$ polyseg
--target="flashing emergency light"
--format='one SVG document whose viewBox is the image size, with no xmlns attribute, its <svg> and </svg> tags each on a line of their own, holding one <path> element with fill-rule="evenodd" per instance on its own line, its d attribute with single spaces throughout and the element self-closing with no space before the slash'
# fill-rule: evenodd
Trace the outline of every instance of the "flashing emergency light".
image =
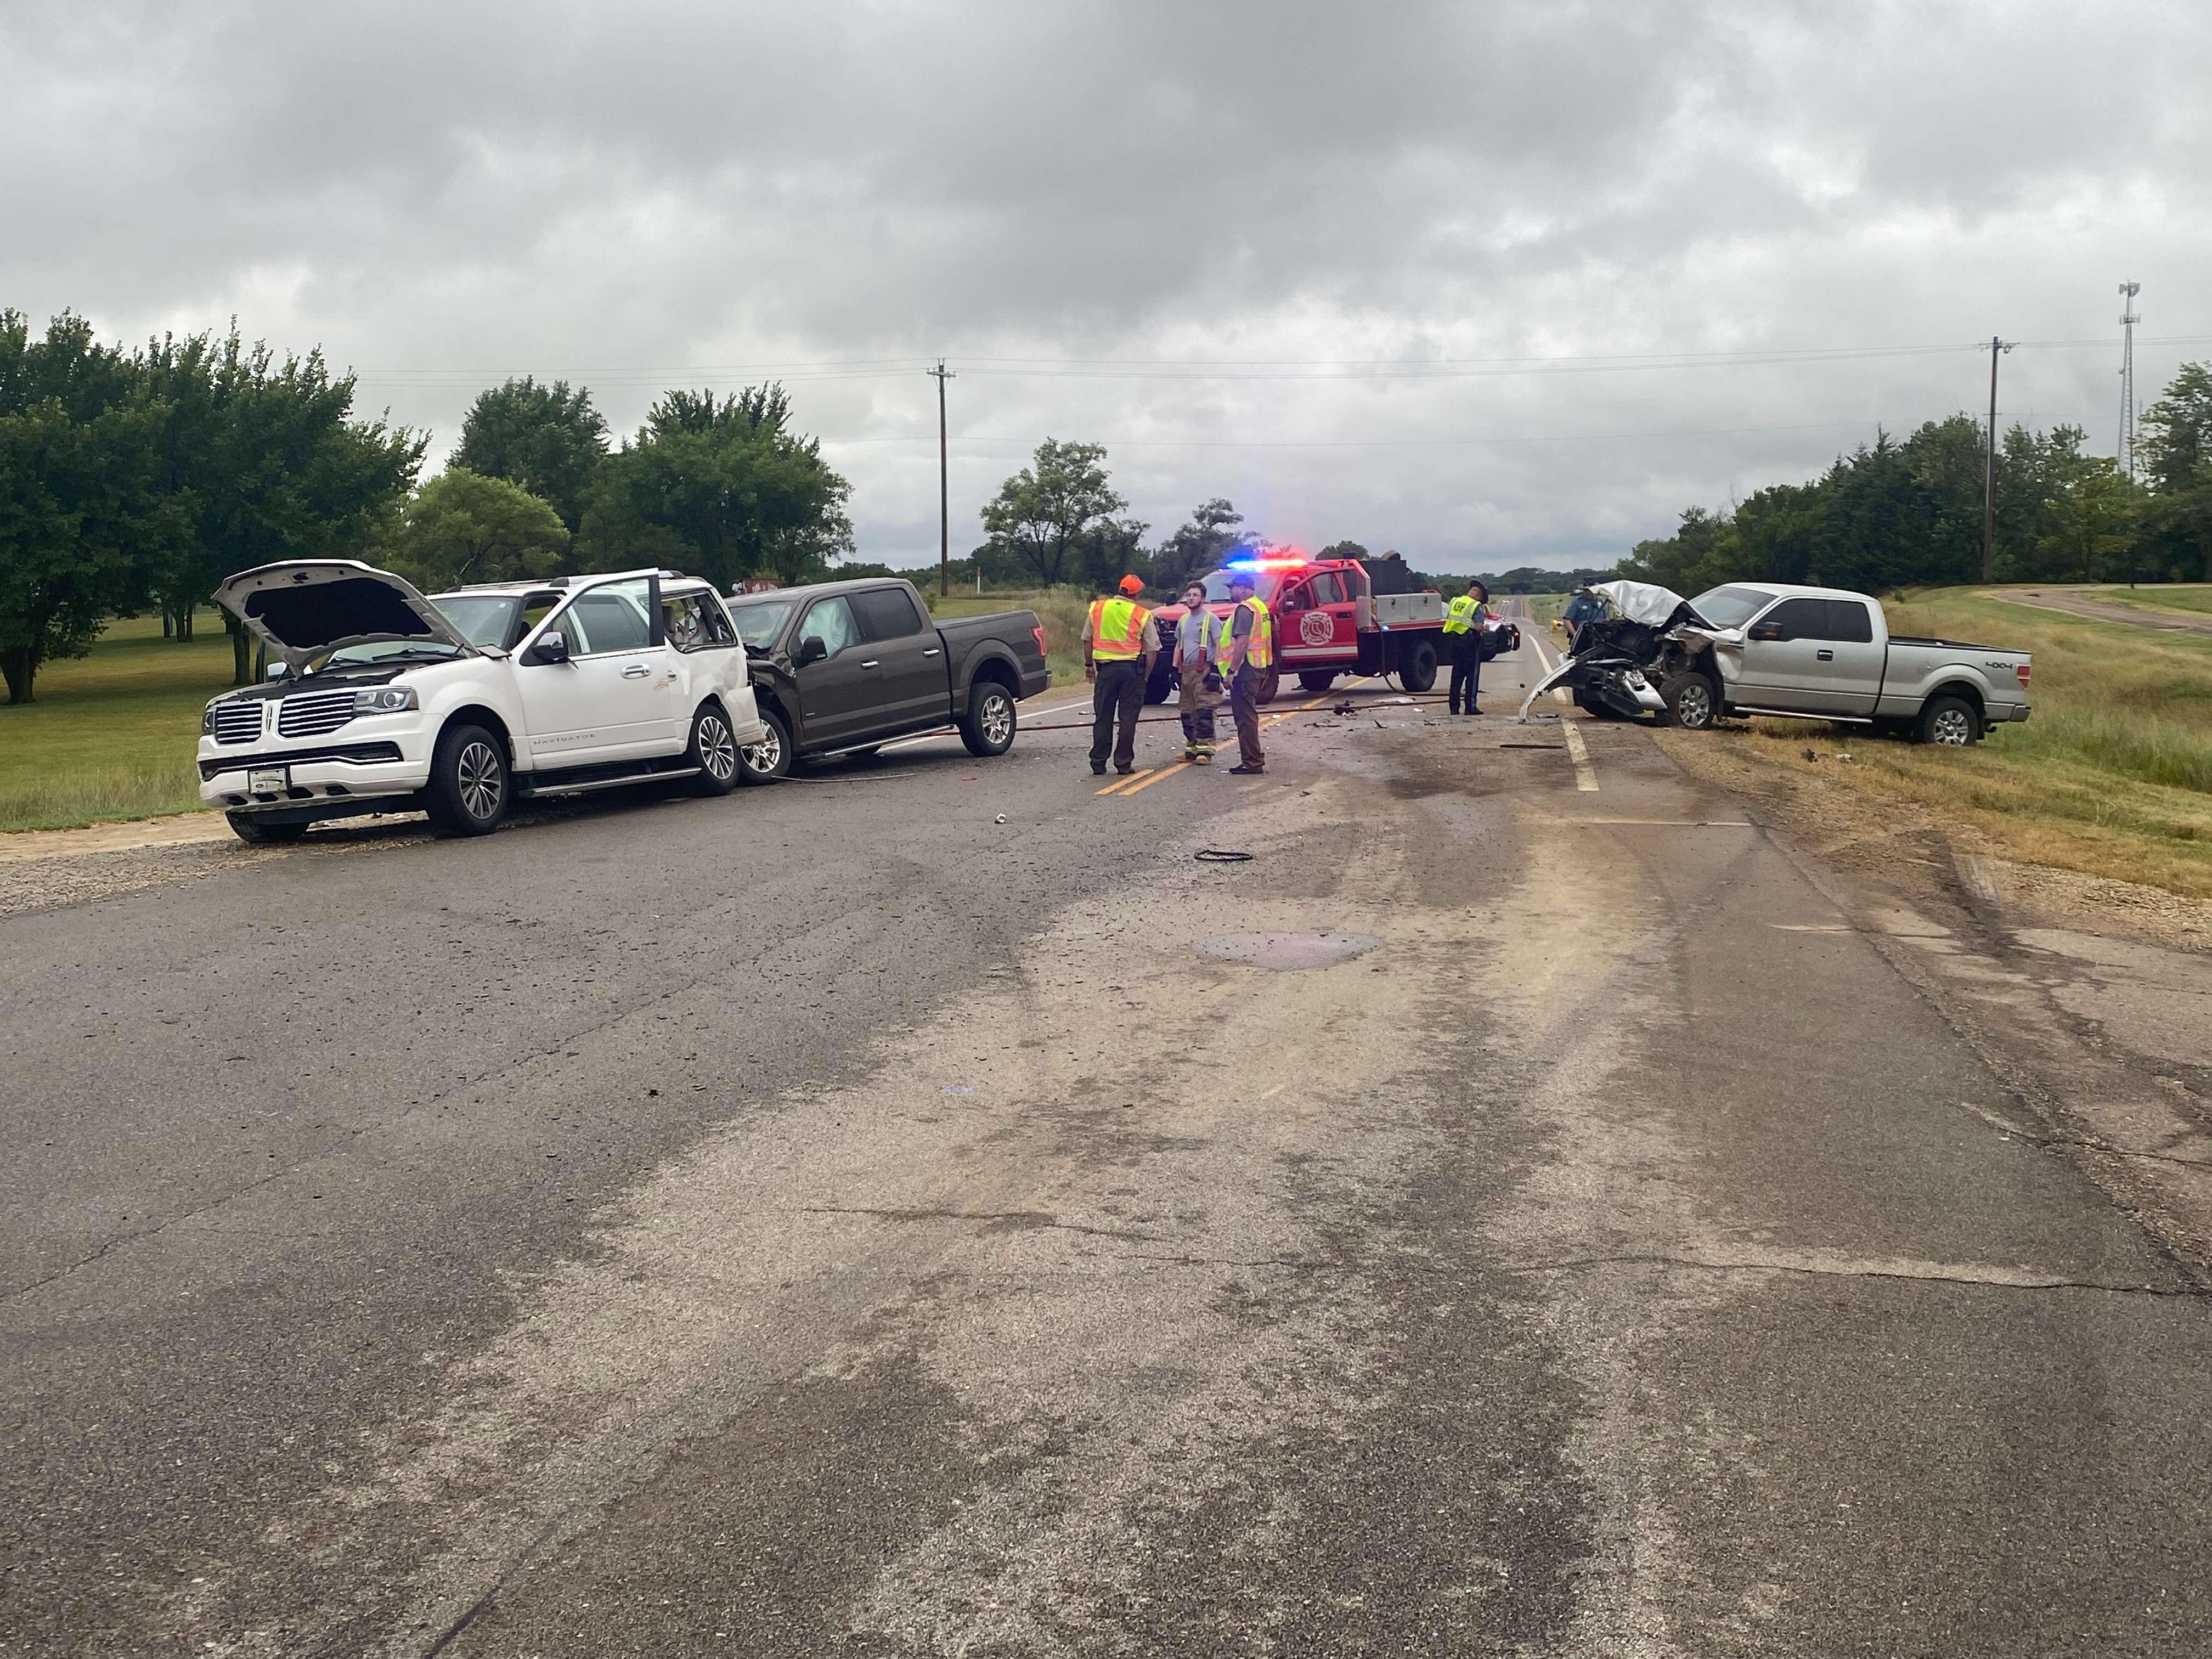
<svg viewBox="0 0 2212 1659">
<path fill-rule="evenodd" d="M 1303 557 L 1286 558 L 1261 558 L 1230 561 L 1224 568 L 1237 570 L 1273 570 L 1301 568 L 1310 562 Z"/>
</svg>

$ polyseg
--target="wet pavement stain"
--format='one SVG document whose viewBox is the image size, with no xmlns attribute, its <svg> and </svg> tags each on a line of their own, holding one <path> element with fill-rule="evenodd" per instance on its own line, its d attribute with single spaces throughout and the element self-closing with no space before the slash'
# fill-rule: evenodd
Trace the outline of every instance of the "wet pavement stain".
<svg viewBox="0 0 2212 1659">
<path fill-rule="evenodd" d="M 1370 934 L 1323 930 L 1316 932 L 1260 932 L 1225 933 L 1199 939 L 1194 947 L 1202 955 L 1276 972 L 1297 971 L 1330 967 L 1355 958 L 1379 946 L 1382 940 Z"/>
</svg>

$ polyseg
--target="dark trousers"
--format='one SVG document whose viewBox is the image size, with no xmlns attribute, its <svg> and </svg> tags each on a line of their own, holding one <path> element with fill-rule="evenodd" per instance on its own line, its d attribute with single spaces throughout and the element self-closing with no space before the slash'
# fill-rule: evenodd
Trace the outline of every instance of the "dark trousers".
<svg viewBox="0 0 2212 1659">
<path fill-rule="evenodd" d="M 1094 767 L 1106 763 L 1109 752 L 1115 767 L 1126 769 L 1133 766 L 1135 729 L 1142 708 L 1146 680 L 1140 659 L 1097 662 L 1093 698 L 1094 720 L 1090 759 Z"/>
<path fill-rule="evenodd" d="M 1264 674 L 1248 662 L 1238 668 L 1231 686 L 1231 711 L 1238 744 L 1240 764 L 1255 771 L 1264 769 L 1265 757 L 1260 738 L 1256 693 Z"/>
<path fill-rule="evenodd" d="M 1479 693 L 1481 659 L 1480 641 L 1472 634 L 1455 637 L 1450 646 L 1451 672 L 1448 696 L 1449 713 L 1475 713 Z"/>
</svg>

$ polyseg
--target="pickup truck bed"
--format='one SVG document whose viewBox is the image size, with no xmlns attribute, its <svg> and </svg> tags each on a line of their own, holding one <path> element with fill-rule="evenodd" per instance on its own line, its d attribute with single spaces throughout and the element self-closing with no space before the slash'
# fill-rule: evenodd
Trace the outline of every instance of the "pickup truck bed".
<svg viewBox="0 0 2212 1659">
<path fill-rule="evenodd" d="M 733 598 L 730 610 L 749 647 L 757 702 L 771 734 L 747 760 L 755 775 L 780 775 L 795 760 L 868 750 L 898 737 L 955 725 L 972 753 L 994 757 L 1011 746 L 1016 726 L 1015 704 L 1048 686 L 1043 631 L 1033 612 L 1021 610 L 933 623 L 915 589 L 903 580 L 878 579 L 817 585 Z"/>
</svg>

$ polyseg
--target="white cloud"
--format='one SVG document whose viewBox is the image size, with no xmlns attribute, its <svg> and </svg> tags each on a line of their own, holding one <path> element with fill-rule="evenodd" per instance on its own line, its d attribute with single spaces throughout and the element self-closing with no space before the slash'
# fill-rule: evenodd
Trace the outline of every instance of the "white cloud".
<svg viewBox="0 0 2212 1659">
<path fill-rule="evenodd" d="M 39 314 L 72 306 L 123 336 L 224 323 L 362 368 L 364 399 L 449 441 L 482 378 L 523 369 L 586 380 L 618 428 L 665 384 L 761 378 L 741 366 L 906 360 L 884 374 L 784 377 L 849 476 L 864 550 L 906 558 L 935 544 L 934 395 L 920 361 L 953 360 L 955 532 L 1044 434 L 1103 439 L 1138 514 L 1165 529 L 1199 498 L 1226 493 L 1268 534 L 1310 543 L 1348 536 L 1443 567 L 1614 556 L 1686 506 L 1805 476 L 1863 437 L 1978 404 L 1981 361 L 1962 354 L 1776 365 L 1432 377 L 1164 379 L 1133 360 L 1328 362 L 1826 348 L 2112 337 L 2118 279 L 2138 277 L 2151 337 L 2212 334 L 2205 298 L 2212 17 L 2200 6 L 1933 5 L 1079 5 L 146 7 L 17 3 L 0 20 L 0 141 L 18 161 L 0 185 L 0 301 Z M 2110 438 L 2117 350 L 2025 348 L 2005 362 L 2007 409 Z M 2212 348 L 2142 347 L 2147 379 Z"/>
</svg>

